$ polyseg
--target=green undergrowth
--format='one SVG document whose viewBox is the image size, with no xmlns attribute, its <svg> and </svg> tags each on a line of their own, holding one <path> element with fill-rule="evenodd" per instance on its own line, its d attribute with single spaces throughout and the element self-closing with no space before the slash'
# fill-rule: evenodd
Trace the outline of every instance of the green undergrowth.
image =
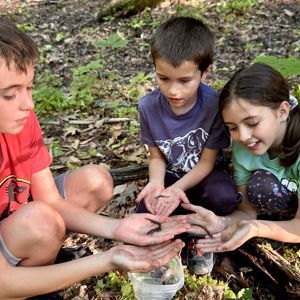
<svg viewBox="0 0 300 300">
<path fill-rule="evenodd" d="M 236 293 L 229 286 L 229 284 L 220 280 L 216 280 L 210 275 L 199 276 L 191 275 L 185 268 L 184 273 L 185 282 L 184 285 L 176 294 L 173 299 L 184 300 L 202 299 L 200 296 L 208 292 L 213 296 L 221 295 L 222 299 L 229 300 L 233 299 L 246 300 L 253 300 L 253 292 L 251 288 L 246 288 L 242 289 Z M 116 299 L 125 300 L 136 300 L 134 293 L 133 288 L 126 274 L 125 275 L 118 272 L 111 272 L 102 278 L 97 280 L 96 284 L 94 286 L 94 290 L 97 296 L 101 300 L 101 296 L 109 292 L 115 295 Z"/>
<path fill-rule="evenodd" d="M 255 62 L 259 62 L 267 64 L 271 66 L 281 73 L 284 77 L 296 76 L 300 75 L 300 60 L 293 56 L 291 56 L 287 58 L 280 58 L 272 56 L 257 56 L 254 61 Z"/>
</svg>

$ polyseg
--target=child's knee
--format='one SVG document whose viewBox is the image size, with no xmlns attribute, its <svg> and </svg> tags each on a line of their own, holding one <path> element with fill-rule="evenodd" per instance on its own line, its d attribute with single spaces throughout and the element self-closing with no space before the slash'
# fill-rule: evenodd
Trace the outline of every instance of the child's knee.
<svg viewBox="0 0 300 300">
<path fill-rule="evenodd" d="M 113 195 L 113 189 L 114 189 L 112 176 L 109 172 L 102 167 L 98 165 L 90 165 L 83 167 L 85 168 L 86 178 L 88 179 L 87 186 L 92 194 L 93 193 L 101 194 L 101 198 L 103 198 L 109 200 Z"/>
<path fill-rule="evenodd" d="M 19 229 L 21 229 L 26 233 L 26 237 L 34 241 L 43 243 L 48 243 L 59 241 L 59 242 L 63 241 L 66 231 L 65 224 L 63 219 L 61 215 L 53 208 L 47 204 L 42 202 L 37 201 L 27 204 L 23 212 L 20 211 L 20 215 L 17 221 Z"/>
<path fill-rule="evenodd" d="M 210 208 L 215 214 L 220 215 L 228 215 L 235 211 L 242 200 L 242 195 L 236 191 L 237 190 L 233 187 L 224 187 L 220 188 L 216 188 L 216 189 L 213 194 L 210 195 L 209 200 L 211 208 Z"/>
<path fill-rule="evenodd" d="M 55 258 L 59 249 L 61 246 L 66 234 L 65 224 L 62 218 L 58 212 L 47 204 L 42 202 L 36 201 L 27 204 L 18 210 L 2 222 L 1 227 L 1 235 L 9 252 L 22 261 L 20 265 L 42 265 L 46 263 L 51 263 Z"/>
<path fill-rule="evenodd" d="M 263 170 L 258 170 L 252 175 L 247 185 L 247 194 L 249 202 L 258 209 L 267 210 L 265 211 L 273 212 L 287 209 L 289 206 L 290 197 L 285 187 L 283 187 L 275 175 L 270 172 Z"/>
</svg>

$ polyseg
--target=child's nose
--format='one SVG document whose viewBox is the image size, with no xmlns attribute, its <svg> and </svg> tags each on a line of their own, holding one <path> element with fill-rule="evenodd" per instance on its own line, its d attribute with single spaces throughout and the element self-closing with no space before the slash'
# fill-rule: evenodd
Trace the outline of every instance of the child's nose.
<svg viewBox="0 0 300 300">
<path fill-rule="evenodd" d="M 177 83 L 174 83 L 170 84 L 169 88 L 169 92 L 170 96 L 174 96 L 173 97 L 177 96 L 179 88 L 178 89 L 178 85 Z"/>
<path fill-rule="evenodd" d="M 252 136 L 252 130 L 249 130 L 249 128 L 240 128 L 239 133 L 239 137 L 242 142 L 246 142 L 251 140 Z"/>
<path fill-rule="evenodd" d="M 33 110 L 34 106 L 34 103 L 32 98 L 32 94 L 31 90 L 26 90 L 22 92 L 20 96 L 21 98 L 21 104 L 20 106 L 21 110 Z"/>
</svg>

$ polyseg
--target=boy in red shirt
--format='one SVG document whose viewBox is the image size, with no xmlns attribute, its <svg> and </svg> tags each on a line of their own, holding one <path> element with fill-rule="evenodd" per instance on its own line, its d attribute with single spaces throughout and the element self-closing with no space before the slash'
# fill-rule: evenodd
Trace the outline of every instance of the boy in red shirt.
<svg viewBox="0 0 300 300">
<path fill-rule="evenodd" d="M 20 299 L 64 288 L 71 284 L 100 273 L 118 269 L 129 271 L 147 271 L 164 264 L 180 251 L 183 245 L 179 239 L 168 243 L 175 235 L 184 231 L 189 227 L 184 220 L 174 220 L 169 218 L 147 214 L 132 215 L 121 220 L 104 217 L 93 213 L 108 202 L 112 195 L 113 183 L 110 173 L 97 165 L 84 166 L 75 171 L 58 177 L 56 185 L 49 168 L 51 159 L 44 145 L 39 124 L 33 111 L 32 88 L 34 76 L 33 62 L 39 57 L 36 44 L 12 23 L 0 17 L 0 219 L 0 299 Z M 119 240 L 132 245 L 121 245 L 99 254 L 61 264 L 52 265 L 68 231 L 83 233 Z M 157 222 L 162 223 L 160 231 L 152 230 L 157 228 Z M 33 201 L 27 202 L 30 194 Z"/>
</svg>

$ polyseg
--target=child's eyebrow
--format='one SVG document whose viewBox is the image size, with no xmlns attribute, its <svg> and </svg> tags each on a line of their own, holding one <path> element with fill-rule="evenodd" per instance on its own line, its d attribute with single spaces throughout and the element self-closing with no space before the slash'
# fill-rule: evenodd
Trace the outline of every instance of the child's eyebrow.
<svg viewBox="0 0 300 300">
<path fill-rule="evenodd" d="M 18 84 L 14 84 L 10 85 L 6 87 L 0 89 L 2 91 L 6 91 L 11 89 L 20 87 L 22 85 Z M 34 80 L 34 78 L 28 83 L 31 84 L 32 84 Z"/>
<path fill-rule="evenodd" d="M 165 75 L 157 72 L 157 75 L 163 77 L 168 77 Z"/>
<path fill-rule="evenodd" d="M 247 121 L 253 119 L 257 118 L 255 117 L 257 116 L 249 116 L 245 118 L 240 121 L 241 122 Z M 224 122 L 224 124 L 236 124 L 233 122 Z"/>
<path fill-rule="evenodd" d="M 16 84 L 15 85 L 11 85 L 1 89 L 0 90 L 5 91 L 10 89 L 19 87 L 21 85 Z"/>
</svg>

